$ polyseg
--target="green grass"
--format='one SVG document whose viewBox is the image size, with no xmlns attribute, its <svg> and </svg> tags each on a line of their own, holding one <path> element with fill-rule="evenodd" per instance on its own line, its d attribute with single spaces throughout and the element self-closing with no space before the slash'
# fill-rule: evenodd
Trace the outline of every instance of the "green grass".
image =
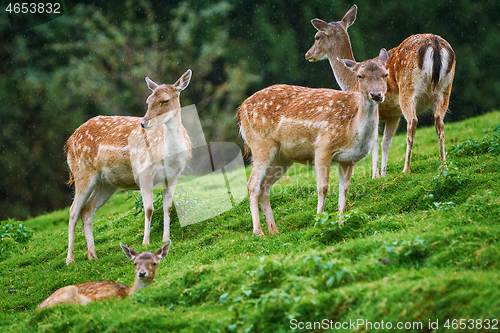
<svg viewBox="0 0 500 333">
<path fill-rule="evenodd" d="M 418 324 L 408 331 L 430 331 L 429 322 L 439 321 L 439 331 L 444 331 L 446 321 L 456 319 L 500 319 L 500 280 L 499 275 L 500 245 L 500 156 L 486 151 L 478 154 L 456 154 L 456 145 L 469 138 L 478 140 L 493 133 L 500 120 L 500 112 L 496 111 L 477 118 L 445 125 L 449 169 L 439 171 L 438 143 L 434 128 L 418 128 L 416 136 L 410 175 L 402 174 L 406 134 L 396 136 L 390 152 L 387 178 L 371 180 L 370 156 L 356 167 L 349 193 L 345 226 L 339 229 L 335 224 L 338 195 L 337 166 L 332 167 L 330 182 L 331 187 L 325 209 L 335 219 L 315 218 L 317 199 L 314 172 L 309 168 L 296 165 L 271 192 L 271 201 L 280 235 L 268 236 L 264 239 L 252 236 L 252 223 L 247 199 L 233 209 L 206 221 L 181 228 L 174 210 L 171 234 L 173 243 L 167 258 L 161 263 L 153 285 L 123 300 L 110 300 L 82 306 L 58 306 L 30 315 L 39 303 L 57 289 L 66 285 L 106 279 L 131 285 L 133 281 L 133 266 L 120 249 L 119 241 L 131 246 L 137 251 L 155 250 L 162 245 L 162 213 L 155 214 L 150 246 L 142 246 L 143 214 L 134 216 L 134 200 L 124 192 L 117 193 L 98 213 L 94 220 L 94 235 L 99 261 L 88 261 L 80 222 L 77 228 L 74 265 L 66 266 L 68 208 L 24 221 L 36 233 L 27 243 L 11 244 L 3 250 L 0 262 L 0 332 L 46 331 L 103 332 L 283 332 L 290 331 L 291 323 L 331 320 L 335 323 L 362 320 L 373 322 Z M 357 331 L 370 331 L 364 325 Z M 478 325 L 469 331 L 480 331 Z"/>
</svg>

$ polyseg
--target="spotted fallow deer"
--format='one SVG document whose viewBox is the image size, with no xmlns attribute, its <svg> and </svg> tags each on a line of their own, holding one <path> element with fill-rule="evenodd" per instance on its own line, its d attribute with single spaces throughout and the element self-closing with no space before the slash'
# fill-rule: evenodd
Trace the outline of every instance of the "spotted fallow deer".
<svg viewBox="0 0 500 333">
<path fill-rule="evenodd" d="M 431 34 L 418 34 L 408 37 L 399 46 L 388 51 L 389 58 L 387 66 L 389 73 L 387 94 L 385 102 L 379 105 L 379 113 L 380 121 L 385 122 L 385 126 L 382 144 L 382 152 L 381 175 L 385 177 L 387 170 L 387 162 L 390 147 L 401 117 L 404 116 L 407 122 L 407 147 L 403 173 L 409 173 L 412 150 L 418 120 L 417 116 L 432 107 L 434 115 L 436 132 L 438 137 L 441 160 L 446 161 L 444 142 L 444 126 L 443 119 L 448 109 L 449 101 L 455 69 L 455 54 L 448 42 L 439 36 Z M 354 5 L 345 15 L 341 21 L 328 23 L 319 19 L 312 19 L 312 24 L 318 31 L 315 36 L 315 42 L 306 55 L 306 59 L 312 62 L 325 59 L 329 60 L 335 77 L 342 90 L 353 91 L 356 86 L 356 75 L 337 63 L 336 58 L 354 59 L 347 28 L 354 23 L 358 7 Z M 379 178 L 378 159 L 378 135 L 372 151 L 372 178 Z"/>
<path fill-rule="evenodd" d="M 152 283 L 156 275 L 159 262 L 167 256 L 170 246 L 171 241 L 169 241 L 154 253 L 146 251 L 139 254 L 132 249 L 121 243 L 119 243 L 128 258 L 134 262 L 135 268 L 135 280 L 132 287 L 108 281 L 93 281 L 75 285 L 71 285 L 63 287 L 57 290 L 46 299 L 35 309 L 34 313 L 43 308 L 50 307 L 60 304 L 64 304 L 85 305 L 90 302 L 113 298 L 117 297 L 122 298 L 132 295 L 134 291 L 147 287 Z"/>
<path fill-rule="evenodd" d="M 163 184 L 164 233 L 163 238 L 164 243 L 170 239 L 170 214 L 175 186 L 182 172 L 191 158 L 191 142 L 187 132 L 181 122 L 180 92 L 188 86 L 192 72 L 188 69 L 174 85 L 158 85 L 146 77 L 147 84 L 152 93 L 147 99 L 148 108 L 144 117 L 106 116 L 98 116 L 89 120 L 78 128 L 67 141 L 65 148 L 70 174 L 69 184 L 75 183 L 75 196 L 70 209 L 69 230 L 69 243 L 66 265 L 74 261 L 73 254 L 76 222 L 81 215 L 87 247 L 88 260 L 97 259 L 92 230 L 93 218 L 96 212 L 111 196 L 117 188 L 140 190 L 143 198 L 145 217 L 145 223 L 143 245 L 148 245 L 150 238 L 150 224 L 153 211 L 153 188 L 155 184 Z"/>
<path fill-rule="evenodd" d="M 355 164 L 369 154 L 377 134 L 378 116 L 377 105 L 385 100 L 388 72 L 386 68 L 387 52 L 382 48 L 378 60 L 369 60 L 359 63 L 349 60 L 337 60 L 356 74 L 359 86 L 358 92 L 350 92 L 327 89 L 313 89 L 304 87 L 285 85 L 275 85 L 261 90 L 244 101 L 237 113 L 241 136 L 253 155 L 253 168 L 247 185 L 249 196 L 254 235 L 263 236 L 259 217 L 258 202 L 260 202 L 269 233 L 278 233 L 270 204 L 269 196 L 271 187 L 288 169 L 295 162 L 315 165 L 318 195 L 317 213 L 323 212 L 328 186 L 330 166 L 332 161 L 339 162 L 339 211 L 344 212 L 347 193 Z"/>
</svg>

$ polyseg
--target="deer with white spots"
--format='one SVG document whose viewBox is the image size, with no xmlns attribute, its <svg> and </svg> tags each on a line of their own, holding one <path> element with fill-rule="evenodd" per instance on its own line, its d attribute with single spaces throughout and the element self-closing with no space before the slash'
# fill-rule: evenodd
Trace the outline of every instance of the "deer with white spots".
<svg viewBox="0 0 500 333">
<path fill-rule="evenodd" d="M 332 161 L 339 163 L 339 211 L 344 213 L 347 193 L 355 164 L 369 154 L 375 140 L 378 122 L 377 105 L 384 101 L 387 88 L 387 79 L 388 73 L 386 69 L 387 53 L 382 49 L 377 60 L 369 60 L 359 63 L 349 60 L 337 60 L 356 74 L 359 86 L 358 92 L 349 92 L 326 89 L 316 89 L 286 85 L 275 85 L 261 90 L 244 101 L 237 113 L 241 136 L 253 155 L 253 168 L 247 185 L 249 196 L 254 235 L 263 236 L 260 223 L 258 202 L 263 210 L 269 234 L 278 233 L 272 211 L 269 198 L 271 187 L 288 169 L 295 162 L 315 165 L 317 183 L 318 199 L 317 213 L 323 212 L 328 189 L 330 165 Z"/>
<path fill-rule="evenodd" d="M 387 170 L 387 163 L 390 146 L 397 129 L 401 117 L 404 116 L 407 122 L 407 146 L 403 173 L 410 173 L 410 164 L 415 134 L 418 120 L 417 116 L 430 108 L 433 109 L 436 133 L 438 137 L 441 161 L 446 161 L 444 129 L 443 120 L 448 108 L 450 95 L 455 71 L 455 54 L 449 43 L 439 36 L 431 34 L 419 34 L 408 37 L 399 46 L 388 51 L 388 67 L 389 73 L 387 94 L 385 102 L 379 105 L 379 120 L 385 123 L 382 145 L 381 177 L 385 177 Z M 329 59 L 335 77 L 342 90 L 352 91 L 356 89 L 356 76 L 337 63 L 336 58 L 354 59 L 347 28 L 354 23 L 358 7 L 354 5 L 345 15 L 341 21 L 328 23 L 319 19 L 312 19 L 312 24 L 318 31 L 315 36 L 315 42 L 306 55 L 306 59 L 313 62 L 325 59 Z M 372 153 L 372 178 L 379 178 L 378 159 L 378 135 Z"/>
<path fill-rule="evenodd" d="M 89 120 L 78 128 L 68 140 L 65 147 L 70 174 L 69 184 L 75 183 L 75 196 L 70 209 L 68 254 L 66 264 L 74 261 L 74 251 L 75 227 L 78 219 L 81 215 L 87 247 L 88 260 L 97 259 L 92 230 L 93 217 L 98 209 L 104 205 L 118 188 L 141 191 L 144 206 L 145 222 L 143 245 L 148 245 L 150 240 L 150 225 L 153 212 L 153 187 L 157 184 L 164 184 L 163 197 L 164 223 L 163 242 L 170 240 L 170 213 L 172 205 L 172 199 L 176 184 L 182 172 L 191 158 L 191 142 L 187 132 L 181 122 L 180 92 L 188 86 L 192 72 L 188 69 L 174 85 L 158 85 L 146 77 L 147 84 L 152 93 L 147 99 L 148 108 L 144 117 L 106 116 L 98 116 Z"/>
<path fill-rule="evenodd" d="M 132 287 L 108 281 L 93 281 L 75 285 L 71 285 L 63 287 L 57 290 L 46 299 L 35 309 L 34 313 L 43 308 L 50 307 L 60 304 L 64 304 L 85 305 L 90 302 L 113 298 L 117 297 L 122 298 L 132 295 L 134 291 L 145 288 L 152 283 L 156 275 L 159 262 L 168 254 L 171 242 L 169 241 L 154 253 L 146 251 L 139 254 L 132 249 L 121 243 L 120 244 L 127 257 L 134 262 L 135 268 L 135 280 Z"/>
</svg>

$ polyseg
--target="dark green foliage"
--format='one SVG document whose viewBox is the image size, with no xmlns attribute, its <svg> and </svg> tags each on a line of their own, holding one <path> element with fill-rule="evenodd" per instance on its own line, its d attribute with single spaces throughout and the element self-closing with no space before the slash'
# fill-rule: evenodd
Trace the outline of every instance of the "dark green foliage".
<svg viewBox="0 0 500 333">
<path fill-rule="evenodd" d="M 46 24 L 16 33 L 12 32 L 7 19 L 0 20 L 0 97 L 5 111 L 0 114 L 3 129 L 0 133 L 0 166 L 4 175 L 0 181 L 0 219 L 11 217 L 25 217 L 69 205 L 72 193 L 64 184 L 67 179 L 67 169 L 62 149 L 66 140 L 79 125 L 97 114 L 143 116 L 148 90 L 143 80 L 146 75 L 161 83 L 173 83 L 188 67 L 194 71 L 190 87 L 182 95 L 182 105 L 196 104 L 208 140 L 240 142 L 234 115 L 239 104 L 253 93 L 269 85 L 280 83 L 319 87 L 338 88 L 327 61 L 309 65 L 303 56 L 312 44 L 315 31 L 309 21 L 316 17 L 329 21 L 338 21 L 352 5 L 350 1 L 326 2 L 322 0 L 302 1 L 178 1 L 126 1 L 65 1 L 69 12 Z M 364 60 L 376 56 L 381 47 L 389 49 L 398 45 L 411 34 L 430 32 L 440 35 L 450 42 L 456 54 L 457 65 L 451 100 L 451 111 L 445 121 L 455 121 L 481 114 L 498 106 L 500 66 L 491 65 L 499 63 L 500 31 L 497 22 L 500 5 L 497 1 L 453 1 L 383 2 L 362 0 L 356 3 L 359 8 L 356 22 L 349 28 L 355 59 Z M 423 114 L 418 122 L 422 125 L 431 125 L 433 118 Z M 498 153 L 498 144 L 492 152 Z"/>
</svg>

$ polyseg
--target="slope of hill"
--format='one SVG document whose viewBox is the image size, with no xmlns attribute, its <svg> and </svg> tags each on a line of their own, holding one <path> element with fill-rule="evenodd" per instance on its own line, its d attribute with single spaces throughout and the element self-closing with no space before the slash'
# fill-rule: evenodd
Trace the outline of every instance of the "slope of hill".
<svg viewBox="0 0 500 333">
<path fill-rule="evenodd" d="M 206 221 L 181 228 L 174 214 L 171 233 L 173 243 L 169 255 L 160 265 L 154 285 L 123 300 L 110 300 L 82 306 L 62 306 L 46 309 L 32 316 L 32 312 L 43 299 L 62 286 L 94 280 L 110 280 L 131 285 L 133 281 L 133 266 L 119 248 L 120 241 L 139 251 L 157 249 L 161 244 L 162 228 L 161 213 L 154 215 L 150 246 L 142 246 L 143 214 L 135 214 L 135 200 L 124 192 L 117 193 L 98 213 L 94 221 L 94 235 L 99 261 L 87 261 L 81 222 L 77 228 L 74 265 L 66 266 L 68 208 L 24 221 L 22 228 L 16 221 L 3 221 L 0 261 L 0 328 L 2 332 L 46 331 L 113 332 L 164 331 L 195 332 L 276 332 L 333 329 L 361 330 L 406 328 L 408 332 L 452 329 L 460 327 L 475 331 L 500 327 L 500 286 L 499 269 L 500 247 L 500 154 L 499 137 L 500 112 L 496 111 L 477 118 L 445 125 L 448 169 L 440 168 L 437 139 L 434 128 L 418 128 L 416 136 L 411 175 L 402 174 L 406 135 L 397 135 L 390 151 L 388 177 L 371 180 L 370 157 L 356 167 L 348 199 L 346 226 L 339 229 L 335 224 L 338 186 L 336 166 L 332 168 L 325 215 L 315 216 L 317 198 L 313 168 L 295 166 L 272 192 L 271 200 L 280 236 L 253 237 L 248 199 L 232 210 Z"/>
</svg>

